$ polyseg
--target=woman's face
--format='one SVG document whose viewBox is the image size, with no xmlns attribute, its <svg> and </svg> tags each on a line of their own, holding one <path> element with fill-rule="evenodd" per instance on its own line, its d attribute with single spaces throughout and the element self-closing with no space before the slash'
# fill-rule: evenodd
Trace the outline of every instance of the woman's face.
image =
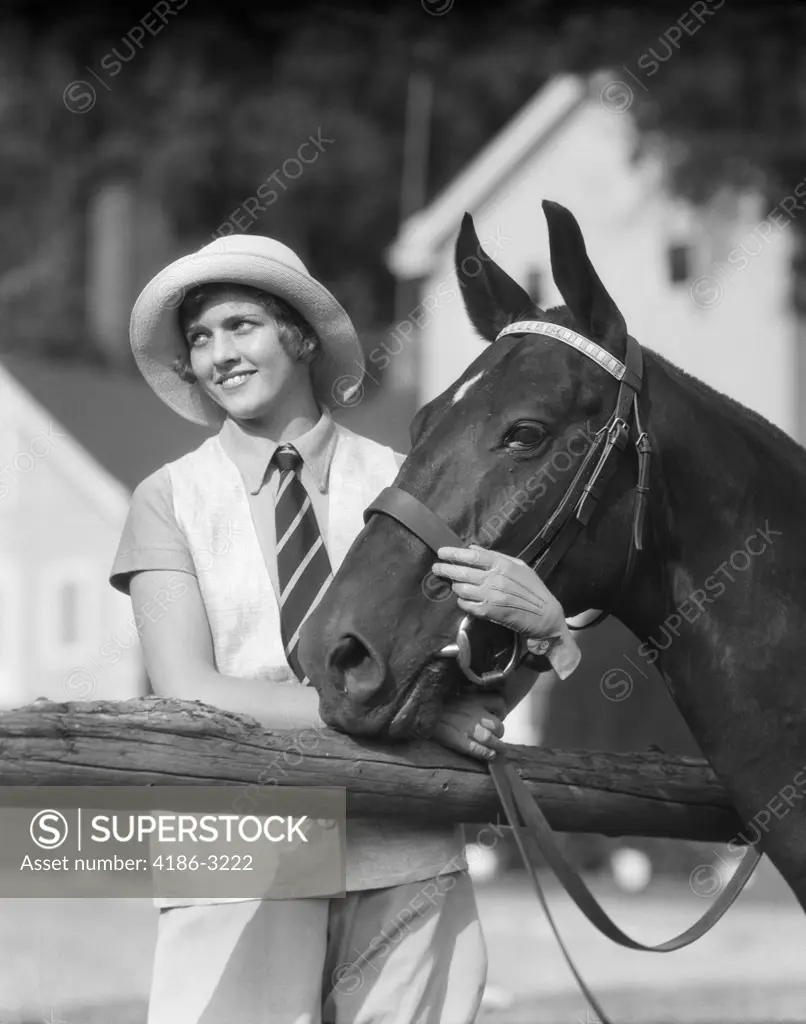
<svg viewBox="0 0 806 1024">
<path fill-rule="evenodd" d="M 260 304 L 236 289 L 220 291 L 206 302 L 185 328 L 191 367 L 200 385 L 229 415 L 238 420 L 272 420 L 280 407 L 311 400 L 310 368 L 305 363 L 293 360 L 282 346 L 275 320 Z"/>
</svg>

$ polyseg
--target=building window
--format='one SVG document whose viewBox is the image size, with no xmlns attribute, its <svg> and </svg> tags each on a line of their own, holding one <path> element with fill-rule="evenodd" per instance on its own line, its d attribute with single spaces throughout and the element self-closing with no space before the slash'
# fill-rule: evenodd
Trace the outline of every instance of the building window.
<svg viewBox="0 0 806 1024">
<path fill-rule="evenodd" d="M 529 267 L 527 271 L 527 282 L 526 289 L 533 302 L 540 307 L 542 298 L 542 281 L 540 271 L 534 267 Z"/>
<path fill-rule="evenodd" d="M 52 563 L 43 570 L 40 579 L 39 606 L 41 610 L 38 652 L 41 663 L 50 668 L 70 668 L 80 663 L 81 659 L 95 652 L 99 643 L 102 613 L 98 594 L 104 576 L 93 565 L 77 559 L 66 559 Z"/>
<path fill-rule="evenodd" d="M 73 645 L 79 641 L 79 630 L 77 618 L 79 594 L 77 584 L 73 581 L 68 581 L 61 585 L 57 601 L 58 629 L 59 643 L 64 646 Z"/>
<path fill-rule="evenodd" d="M 691 247 L 683 244 L 675 244 L 669 246 L 667 250 L 668 269 L 670 281 L 675 284 L 681 283 L 687 281 L 691 275 Z"/>
</svg>

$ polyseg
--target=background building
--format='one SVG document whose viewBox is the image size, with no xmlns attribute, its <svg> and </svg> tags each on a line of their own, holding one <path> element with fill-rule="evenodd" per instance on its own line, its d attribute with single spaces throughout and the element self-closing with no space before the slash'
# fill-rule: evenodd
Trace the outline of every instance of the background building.
<svg viewBox="0 0 806 1024">
<path fill-rule="evenodd" d="M 3 410 L 0 506 L 0 707 L 17 707 L 43 696 L 56 700 L 125 699 L 148 692 L 130 600 L 111 588 L 107 581 L 135 485 L 167 458 L 176 457 L 204 438 L 204 432 L 172 415 L 147 388 L 130 378 L 79 364 L 60 368 L 45 360 L 8 357 L 0 360 L 0 405 Z"/>
<path fill-rule="evenodd" d="M 563 302 L 551 276 L 547 230 L 540 201 L 548 198 L 569 207 L 580 224 L 593 265 L 624 314 L 630 332 L 643 344 L 722 392 L 752 408 L 795 437 L 801 436 L 798 413 L 801 396 L 798 323 L 792 303 L 792 213 L 765 221 L 765 200 L 760 192 L 722 192 L 703 208 L 674 197 L 668 189 L 666 164 L 659 153 L 636 158 L 637 133 L 630 117 L 608 102 L 610 75 L 598 75 L 591 81 L 569 75 L 552 79 L 423 210 L 407 220 L 389 251 L 389 266 L 398 278 L 415 283 L 412 350 L 417 353 L 418 402 L 424 403 L 445 389 L 484 348 L 466 318 L 453 267 L 453 249 L 463 213 L 471 212 L 484 249 L 545 308 Z M 759 374 L 759 344 L 764 350 L 764 372 Z"/>
</svg>

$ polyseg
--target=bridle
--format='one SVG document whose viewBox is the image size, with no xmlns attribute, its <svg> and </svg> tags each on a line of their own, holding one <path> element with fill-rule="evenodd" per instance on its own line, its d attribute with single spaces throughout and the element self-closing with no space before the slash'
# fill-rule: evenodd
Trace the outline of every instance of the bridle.
<svg viewBox="0 0 806 1024">
<path fill-rule="evenodd" d="M 558 340 L 580 352 L 602 368 L 620 383 L 614 409 L 607 422 L 597 431 L 572 480 L 553 512 L 542 527 L 516 556 L 529 564 L 543 581 L 553 571 L 588 523 L 617 467 L 631 436 L 639 457 L 630 543 L 620 586 L 610 603 L 611 608 L 624 591 L 631 577 L 638 551 L 642 550 L 646 503 L 649 487 L 650 440 L 642 422 L 639 402 L 643 380 L 643 359 L 641 347 L 633 337 L 628 336 L 624 364 L 597 344 L 568 328 L 543 321 L 519 321 L 504 328 L 497 337 L 536 335 Z M 365 524 L 374 514 L 383 514 L 396 520 L 435 552 L 442 546 L 465 547 L 471 542 L 461 538 L 419 499 L 398 487 L 391 486 L 384 489 L 364 512 Z M 497 686 L 518 668 L 528 653 L 525 640 L 521 634 L 513 632 L 509 656 L 503 667 L 479 673 L 472 668 L 471 628 L 475 619 L 469 613 L 460 620 L 455 641 L 439 650 L 438 656 L 455 658 L 464 675 L 472 682 L 481 687 Z M 593 625 L 607 614 L 606 610 L 588 625 Z"/>
</svg>

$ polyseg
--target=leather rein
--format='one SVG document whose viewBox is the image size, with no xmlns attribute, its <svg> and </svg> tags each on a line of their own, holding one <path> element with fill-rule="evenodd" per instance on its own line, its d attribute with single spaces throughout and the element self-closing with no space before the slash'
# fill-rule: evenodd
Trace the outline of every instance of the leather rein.
<svg viewBox="0 0 806 1024">
<path fill-rule="evenodd" d="M 620 383 L 614 410 L 606 423 L 596 433 L 573 478 L 554 511 L 535 536 L 516 554 L 545 581 L 586 527 L 632 437 L 638 459 L 630 543 L 620 585 L 609 606 L 613 607 L 628 587 L 638 552 L 642 550 L 649 481 L 651 444 L 641 416 L 640 397 L 643 380 L 643 357 L 639 343 L 628 335 L 624 363 L 597 344 L 567 328 L 542 321 L 519 321 L 504 328 L 497 337 L 535 335 L 558 340 L 587 356 Z M 708 910 L 695 924 L 668 941 L 653 946 L 634 941 L 611 920 L 558 847 L 550 827 L 529 790 L 505 755 L 498 753 L 488 768 L 525 866 L 533 882 L 538 898 L 573 976 L 602 1024 L 611 1024 L 577 970 L 558 931 L 540 885 L 534 854 L 535 849 L 591 923 L 612 941 L 631 949 L 667 953 L 691 944 L 707 932 L 721 918 L 745 886 L 761 857 L 753 847 Z M 442 546 L 465 547 L 471 542 L 463 540 L 418 498 L 394 486 L 385 488 L 363 514 L 365 523 L 376 513 L 392 517 L 435 552 Z M 473 616 L 466 614 L 458 625 L 456 641 L 439 650 L 438 657 L 454 657 L 467 678 L 483 688 L 499 685 L 520 665 L 527 653 L 524 637 L 514 632 L 508 661 L 503 667 L 480 673 L 473 671 L 470 638 Z M 586 628 L 610 614 L 603 610 Z"/>
</svg>

